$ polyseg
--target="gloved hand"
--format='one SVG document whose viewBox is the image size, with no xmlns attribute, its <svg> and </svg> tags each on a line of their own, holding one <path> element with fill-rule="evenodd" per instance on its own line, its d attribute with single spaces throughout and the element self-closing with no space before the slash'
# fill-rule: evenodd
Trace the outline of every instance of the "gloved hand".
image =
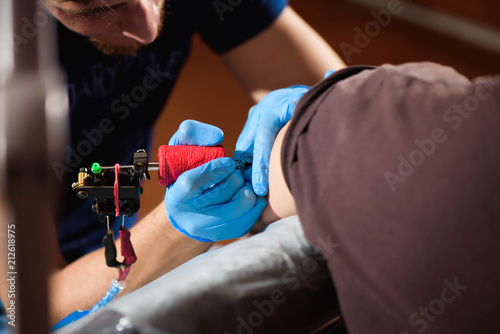
<svg viewBox="0 0 500 334">
<path fill-rule="evenodd" d="M 253 192 L 250 184 L 245 182 L 243 176 L 239 170 L 235 170 L 235 165 L 233 160 L 229 158 L 219 158 L 182 174 L 173 185 L 167 188 L 165 195 L 165 204 L 169 219 L 174 228 L 192 238 L 204 242 L 225 240 L 243 236 L 250 230 L 259 217 L 267 203 L 267 199 L 263 197 L 257 197 Z M 213 126 L 195 121 L 184 121 L 169 142 L 181 145 L 197 145 L 204 146 L 221 144 L 224 135 L 221 130 Z"/>
<path fill-rule="evenodd" d="M 250 174 L 245 173 L 245 179 L 252 182 L 253 188 L 256 194 L 260 196 L 266 195 L 268 191 L 268 174 L 270 154 L 277 134 L 286 123 L 290 120 L 301 97 L 307 92 L 310 87 L 299 85 L 277 90 L 270 93 L 260 102 L 255 106 L 250 109 L 249 115 L 244 128 L 238 139 L 234 156 L 234 160 L 239 160 L 248 161 L 253 155 L 253 161 L 250 181 Z"/>
<path fill-rule="evenodd" d="M 240 171 L 236 170 L 234 162 L 231 158 L 219 158 L 182 174 L 173 185 L 166 189 L 165 204 L 171 224 L 179 231 L 199 241 L 217 241 L 241 237 L 249 231 L 258 219 L 267 203 L 266 197 L 256 197 L 249 183 L 245 183 L 243 176 Z"/>
<path fill-rule="evenodd" d="M 180 125 L 176 132 L 169 141 L 168 145 L 185 145 L 208 146 L 215 146 L 221 144 L 224 138 L 224 134 L 222 130 L 212 125 L 193 120 L 185 120 Z"/>
</svg>

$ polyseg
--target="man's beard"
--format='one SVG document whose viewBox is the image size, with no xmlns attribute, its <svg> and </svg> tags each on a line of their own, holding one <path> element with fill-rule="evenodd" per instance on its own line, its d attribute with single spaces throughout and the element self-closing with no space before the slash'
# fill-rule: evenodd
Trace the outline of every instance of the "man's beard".
<svg viewBox="0 0 500 334">
<path fill-rule="evenodd" d="M 132 44 L 125 46 L 117 46 L 107 43 L 101 41 L 96 37 L 90 37 L 90 41 L 95 47 L 106 55 L 124 56 L 129 55 L 133 56 L 137 56 L 137 51 L 146 45 L 136 41 Z M 165 9 L 164 11 L 165 0 L 162 0 L 159 5 L 160 9 L 160 15 L 158 24 L 157 29 L 157 39 L 160 34 L 163 27 L 163 22 L 165 18 Z"/>
<path fill-rule="evenodd" d="M 101 41 L 97 38 L 91 37 L 90 40 L 93 45 L 99 50 L 106 55 L 124 56 L 126 55 L 137 56 L 138 50 L 142 48 L 145 44 L 139 42 L 135 42 L 133 44 L 126 46 L 117 46 L 107 43 Z"/>
</svg>

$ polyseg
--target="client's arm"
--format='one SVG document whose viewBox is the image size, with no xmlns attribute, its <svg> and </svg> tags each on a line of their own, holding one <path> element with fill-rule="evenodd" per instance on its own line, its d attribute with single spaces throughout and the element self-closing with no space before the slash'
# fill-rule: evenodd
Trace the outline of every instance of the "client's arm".
<svg viewBox="0 0 500 334">
<path fill-rule="evenodd" d="M 271 223 L 283 218 L 291 216 L 296 214 L 295 201 L 286 183 L 281 166 L 281 153 L 283 141 L 284 138 L 290 123 L 287 123 L 278 134 L 275 140 L 271 153 L 269 171 L 269 201 L 260 218 L 255 227 L 256 230 L 260 230 Z"/>
</svg>

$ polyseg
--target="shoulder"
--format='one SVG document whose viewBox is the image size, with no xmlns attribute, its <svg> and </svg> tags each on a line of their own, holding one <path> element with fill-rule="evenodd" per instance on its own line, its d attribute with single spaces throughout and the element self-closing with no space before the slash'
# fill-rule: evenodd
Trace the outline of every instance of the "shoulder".
<svg viewBox="0 0 500 334">
<path fill-rule="evenodd" d="M 227 51 L 243 43 L 263 31 L 273 23 L 287 5 L 287 0 L 236 0 L 232 1 L 228 0 L 197 0 L 200 17 L 200 31 L 204 40 L 210 45 L 215 52 L 220 53 Z"/>
</svg>

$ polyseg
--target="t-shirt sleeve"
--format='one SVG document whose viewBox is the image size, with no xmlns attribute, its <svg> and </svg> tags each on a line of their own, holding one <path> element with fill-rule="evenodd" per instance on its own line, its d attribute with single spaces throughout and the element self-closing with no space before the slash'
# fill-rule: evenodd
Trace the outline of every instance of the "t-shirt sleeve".
<svg viewBox="0 0 500 334">
<path fill-rule="evenodd" d="M 200 24 L 200 32 L 205 42 L 217 53 L 222 53 L 231 49 L 239 45 L 253 37 L 265 29 L 272 23 L 273 23 L 287 5 L 287 0 L 210 0 L 206 1 L 204 0 L 199 2 Z"/>
<path fill-rule="evenodd" d="M 355 75 L 365 70 L 371 70 L 376 67 L 371 66 L 352 66 L 337 71 L 326 78 L 311 89 L 303 96 L 298 105 L 290 124 L 290 127 L 285 136 L 283 144 L 283 149 L 281 153 L 281 158 L 283 174 L 286 182 L 289 189 L 292 189 L 291 174 L 290 169 L 292 164 L 297 160 L 296 153 L 297 142 L 302 133 L 305 132 L 311 120 L 316 113 L 317 109 L 312 105 L 322 102 L 322 97 L 327 91 L 331 90 L 336 83 Z"/>
</svg>

